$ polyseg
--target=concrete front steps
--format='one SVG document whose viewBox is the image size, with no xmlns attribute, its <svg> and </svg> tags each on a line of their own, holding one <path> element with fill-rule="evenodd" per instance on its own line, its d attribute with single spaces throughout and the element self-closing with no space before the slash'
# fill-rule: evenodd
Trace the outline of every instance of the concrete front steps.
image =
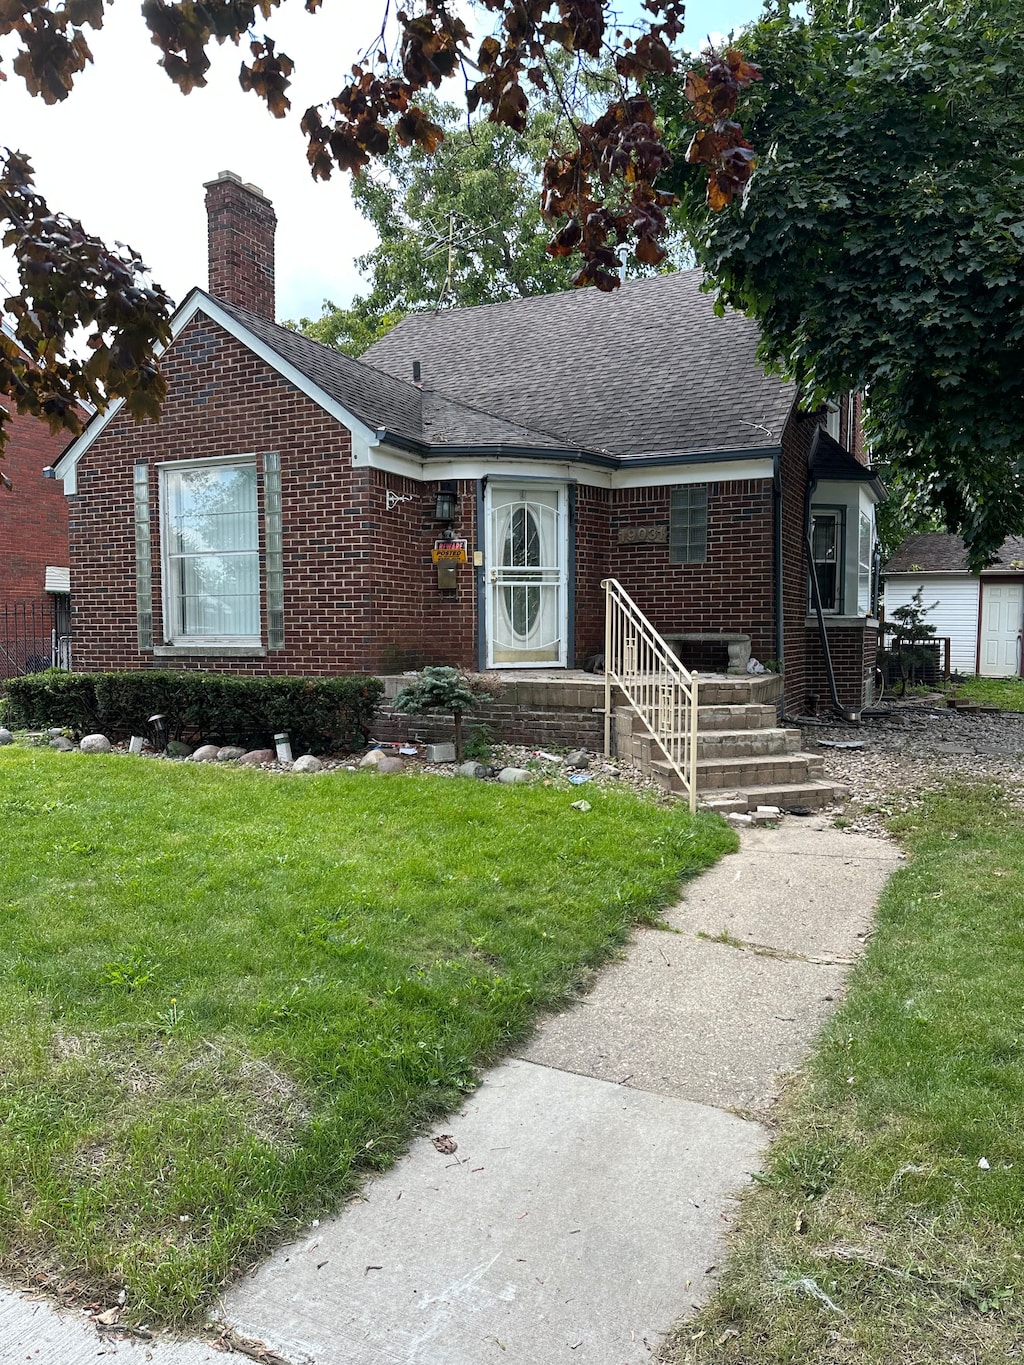
<svg viewBox="0 0 1024 1365">
<path fill-rule="evenodd" d="M 800 752 L 800 731 L 778 726 L 777 704 L 782 695 L 783 679 L 777 675 L 753 675 L 746 677 L 699 680 L 697 787 L 700 803 L 726 813 L 751 811 L 760 805 L 817 809 L 844 795 L 846 791 L 825 780 L 821 757 Z M 668 792 L 681 790 L 677 776 L 630 707 L 620 705 L 614 712 L 615 752 L 657 780 Z"/>
</svg>

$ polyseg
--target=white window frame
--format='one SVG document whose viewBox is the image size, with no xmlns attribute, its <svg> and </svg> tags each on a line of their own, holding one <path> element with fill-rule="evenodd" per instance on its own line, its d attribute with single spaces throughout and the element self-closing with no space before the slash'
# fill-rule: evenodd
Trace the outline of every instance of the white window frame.
<svg viewBox="0 0 1024 1365">
<path fill-rule="evenodd" d="M 872 601 L 872 571 L 874 544 L 874 518 L 861 506 L 859 509 L 858 534 L 857 605 L 857 615 L 866 617 L 871 615 Z"/>
<path fill-rule="evenodd" d="M 167 519 L 170 502 L 168 491 L 168 476 L 178 472 L 225 466 L 251 466 L 259 479 L 259 461 L 255 453 L 163 462 L 159 463 L 159 508 L 160 522 L 162 597 L 164 637 L 167 644 L 176 648 L 207 649 L 221 647 L 261 648 L 263 643 L 261 635 L 188 635 L 176 632 L 178 614 L 174 590 L 173 557 Z M 259 585 L 257 590 L 259 615 L 262 622 L 263 567 L 257 550 Z M 259 509 L 257 501 L 257 543 L 259 543 Z"/>
<path fill-rule="evenodd" d="M 813 550 L 815 520 L 829 518 L 835 522 L 836 530 L 835 542 L 836 548 L 835 566 L 836 570 L 835 587 L 835 602 L 833 606 L 822 605 L 822 614 L 829 616 L 839 616 L 843 614 L 846 581 L 845 564 L 845 535 L 846 509 L 840 506 L 828 505 L 814 505 L 811 510 L 811 542 Z M 816 615 L 816 601 L 810 574 L 816 574 L 816 562 L 813 558 L 808 578 L 808 615 Z"/>
</svg>

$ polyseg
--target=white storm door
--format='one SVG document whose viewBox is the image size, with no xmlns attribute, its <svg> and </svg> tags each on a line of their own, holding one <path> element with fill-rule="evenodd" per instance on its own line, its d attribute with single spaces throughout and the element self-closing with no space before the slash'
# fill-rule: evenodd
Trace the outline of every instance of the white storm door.
<svg viewBox="0 0 1024 1365">
<path fill-rule="evenodd" d="M 496 485 L 487 484 L 485 563 L 487 583 L 486 609 L 487 667 L 524 667 L 565 666 L 567 641 L 567 579 L 566 488 L 562 485 Z"/>
<path fill-rule="evenodd" d="M 981 675 L 1000 677 L 1019 675 L 1021 669 L 1021 645 L 1024 620 L 1024 583 L 994 583 L 982 580 L 981 590 L 982 616 L 980 639 L 980 658 L 979 671 Z"/>
</svg>

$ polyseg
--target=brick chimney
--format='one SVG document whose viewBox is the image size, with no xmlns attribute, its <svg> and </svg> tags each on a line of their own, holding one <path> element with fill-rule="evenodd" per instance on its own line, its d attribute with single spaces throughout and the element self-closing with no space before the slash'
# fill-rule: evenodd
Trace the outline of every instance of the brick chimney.
<svg viewBox="0 0 1024 1365">
<path fill-rule="evenodd" d="M 215 297 L 244 308 L 273 321 L 275 317 L 274 237 L 277 219 L 271 203 L 257 186 L 244 183 L 236 173 L 223 170 L 214 181 L 205 183 L 209 250 L 209 292 Z"/>
</svg>

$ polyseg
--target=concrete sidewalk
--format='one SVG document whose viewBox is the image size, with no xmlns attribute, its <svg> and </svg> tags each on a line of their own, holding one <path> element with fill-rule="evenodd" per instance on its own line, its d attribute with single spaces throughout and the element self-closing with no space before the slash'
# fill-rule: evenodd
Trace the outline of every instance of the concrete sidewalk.
<svg viewBox="0 0 1024 1365">
<path fill-rule="evenodd" d="M 225 1294 L 218 1315 L 243 1337 L 259 1339 L 291 1365 L 634 1365 L 649 1359 L 671 1324 L 708 1298 L 738 1194 L 769 1141 L 763 1122 L 784 1073 L 798 1066 L 843 989 L 845 974 L 861 948 L 878 895 L 901 855 L 886 841 L 837 831 L 824 819 L 790 820 L 776 830 L 744 830 L 741 849 L 692 883 L 661 929 L 644 929 L 577 1007 L 546 1020 L 519 1055 L 491 1071 L 460 1112 L 417 1141 L 391 1170 L 367 1184 L 360 1198 Z M 4 1325 L 11 1297 L 0 1299 L 0 1359 L 82 1363 L 97 1357 L 97 1335 L 77 1321 L 75 1340 L 54 1310 L 32 1304 L 32 1337 L 19 1324 L 12 1351 Z M 146 1346 L 157 1365 L 202 1365 L 225 1356 L 198 1342 Z M 142 1361 L 138 1344 L 105 1342 L 99 1349 Z M 456 1150 L 440 1152 L 430 1137 L 452 1136 Z"/>
</svg>

